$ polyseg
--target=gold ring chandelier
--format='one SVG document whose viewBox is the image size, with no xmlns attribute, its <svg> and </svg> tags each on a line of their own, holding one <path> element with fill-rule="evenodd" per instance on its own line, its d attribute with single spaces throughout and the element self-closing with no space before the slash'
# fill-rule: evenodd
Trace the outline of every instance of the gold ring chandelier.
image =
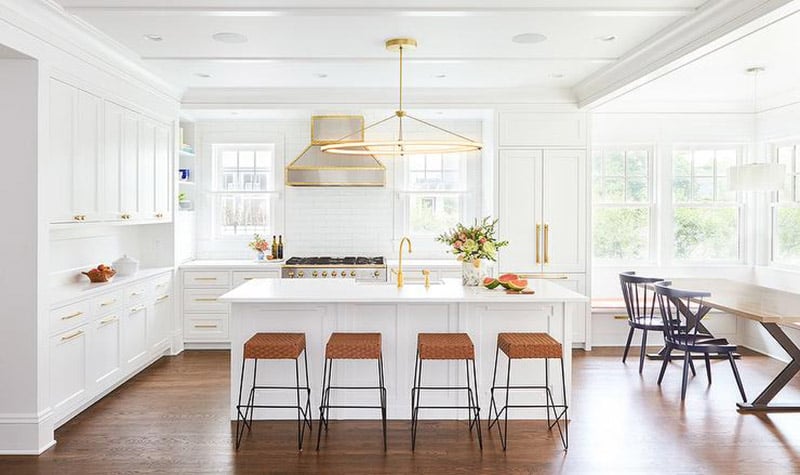
<svg viewBox="0 0 800 475">
<path fill-rule="evenodd" d="M 381 155 L 402 156 L 408 154 L 439 154 L 478 151 L 482 149 L 483 145 L 466 137 L 410 115 L 403 108 L 403 50 L 416 48 L 417 44 L 416 40 L 409 38 L 388 39 L 385 44 L 387 50 L 399 52 L 399 105 L 397 110 L 390 116 L 369 125 L 332 143 L 321 147 L 321 151 L 329 153 L 347 155 Z M 398 132 L 396 140 L 376 140 L 346 141 L 346 139 L 356 136 L 364 137 L 364 132 L 371 128 L 387 122 L 396 118 L 398 122 Z M 404 138 L 403 122 L 406 118 L 445 133 L 447 138 L 441 139 L 421 140 Z"/>
</svg>

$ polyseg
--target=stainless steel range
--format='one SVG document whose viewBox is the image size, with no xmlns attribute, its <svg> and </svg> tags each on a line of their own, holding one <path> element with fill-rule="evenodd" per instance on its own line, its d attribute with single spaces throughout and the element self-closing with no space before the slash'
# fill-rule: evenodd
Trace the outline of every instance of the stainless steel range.
<svg viewBox="0 0 800 475">
<path fill-rule="evenodd" d="M 353 278 L 360 281 L 387 281 L 387 267 L 383 257 L 290 257 L 282 267 L 282 278 Z"/>
</svg>

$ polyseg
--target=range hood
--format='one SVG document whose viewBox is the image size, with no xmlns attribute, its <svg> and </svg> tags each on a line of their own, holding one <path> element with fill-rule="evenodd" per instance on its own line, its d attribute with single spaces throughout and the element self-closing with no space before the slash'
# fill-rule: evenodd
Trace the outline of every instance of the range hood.
<svg viewBox="0 0 800 475">
<path fill-rule="evenodd" d="M 311 120 L 311 144 L 305 148 L 301 154 L 286 167 L 286 185 L 319 187 L 332 186 L 368 186 L 383 187 L 386 182 L 386 167 L 373 155 L 337 155 L 321 152 L 321 146 L 340 141 L 343 137 L 347 140 L 355 142 L 363 140 L 363 116 L 340 115 L 314 116 Z"/>
</svg>

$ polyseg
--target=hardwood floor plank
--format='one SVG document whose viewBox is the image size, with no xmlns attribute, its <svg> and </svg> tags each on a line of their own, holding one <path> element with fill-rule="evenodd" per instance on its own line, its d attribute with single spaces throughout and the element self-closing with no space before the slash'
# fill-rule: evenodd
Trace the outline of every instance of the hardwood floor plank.
<svg viewBox="0 0 800 475">
<path fill-rule="evenodd" d="M 712 362 L 714 383 L 709 387 L 699 361 L 698 376 L 690 380 L 685 403 L 680 402 L 680 364 L 672 363 L 660 388 L 656 383 L 660 363 L 647 361 L 642 376 L 638 372 L 638 358 L 630 356 L 628 365 L 621 364 L 621 349 L 597 349 L 588 353 L 574 352 L 574 389 L 569 453 L 562 452 L 557 432 L 549 432 L 544 421 L 509 421 L 509 450 L 503 453 L 496 430 L 484 431 L 484 451 L 480 452 L 464 421 L 420 421 L 417 451 L 411 453 L 408 421 L 390 421 L 388 428 L 389 451 L 382 452 L 379 421 L 332 421 L 319 453 L 313 450 L 312 434 L 306 433 L 306 451 L 296 452 L 295 421 L 255 421 L 252 434 L 246 436 L 238 453 L 234 450 L 232 425 L 228 419 L 228 351 L 188 351 L 176 357 L 164 358 L 56 431 L 57 445 L 39 457 L 0 456 L 0 474 L 187 473 L 292 473 L 367 474 L 390 473 L 454 474 L 493 473 L 513 474 L 566 473 L 800 473 L 800 414 L 740 415 L 735 409 L 738 393 L 727 361 Z M 746 351 L 739 364 L 748 395 L 756 395 L 781 368 L 781 363 Z M 800 384 L 793 382 L 781 399 L 800 401 Z M 483 401 L 484 417 L 489 402 Z"/>
</svg>

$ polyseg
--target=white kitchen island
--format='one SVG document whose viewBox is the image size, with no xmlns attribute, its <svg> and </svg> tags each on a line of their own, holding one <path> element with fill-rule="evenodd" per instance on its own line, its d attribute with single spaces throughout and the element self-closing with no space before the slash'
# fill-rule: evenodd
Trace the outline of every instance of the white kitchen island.
<svg viewBox="0 0 800 475">
<path fill-rule="evenodd" d="M 466 332 L 475 343 L 481 414 L 487 416 L 498 332 L 547 332 L 563 344 L 568 397 L 571 391 L 572 306 L 588 301 L 585 296 L 544 280 L 531 281 L 532 295 L 508 295 L 504 291 L 462 286 L 460 280 L 451 279 L 435 282 L 427 290 L 422 284 L 408 284 L 399 290 L 394 284 L 356 282 L 350 279 L 253 279 L 221 296 L 219 301 L 231 303 L 231 417 L 235 419 L 244 342 L 257 332 L 305 332 L 306 338 L 312 402 L 316 418 L 321 387 L 324 346 L 332 332 L 381 332 L 388 398 L 388 417 L 392 419 L 410 419 L 410 398 L 416 350 L 416 335 L 421 332 Z M 333 370 L 333 385 L 375 386 L 377 381 L 376 362 L 367 360 L 336 361 Z M 463 362 L 425 361 L 425 385 L 465 385 L 465 371 Z M 259 361 L 258 384 L 294 385 L 294 360 Z M 544 383 L 544 362 L 540 360 L 514 360 L 511 384 Z M 375 404 L 378 399 L 378 391 L 333 391 L 332 404 Z M 424 405 L 465 404 L 465 392 L 423 392 Z M 331 419 L 379 419 L 379 410 L 340 409 L 331 411 Z M 260 391 L 256 400 L 265 404 L 293 404 L 295 392 Z M 256 419 L 294 419 L 296 410 L 256 410 Z M 425 410 L 420 417 L 429 419 L 464 418 L 467 411 Z M 514 391 L 509 400 L 544 403 L 543 392 Z M 509 418 L 545 418 L 544 410 L 518 409 L 510 411 Z M 504 381 L 506 361 L 501 352 L 498 368 L 498 384 Z M 245 379 L 245 398 L 251 383 L 252 365 L 249 361 Z M 560 381 L 554 376 L 550 382 L 555 395 L 560 395 Z M 560 374 L 557 361 L 550 360 L 552 376 Z"/>
</svg>

